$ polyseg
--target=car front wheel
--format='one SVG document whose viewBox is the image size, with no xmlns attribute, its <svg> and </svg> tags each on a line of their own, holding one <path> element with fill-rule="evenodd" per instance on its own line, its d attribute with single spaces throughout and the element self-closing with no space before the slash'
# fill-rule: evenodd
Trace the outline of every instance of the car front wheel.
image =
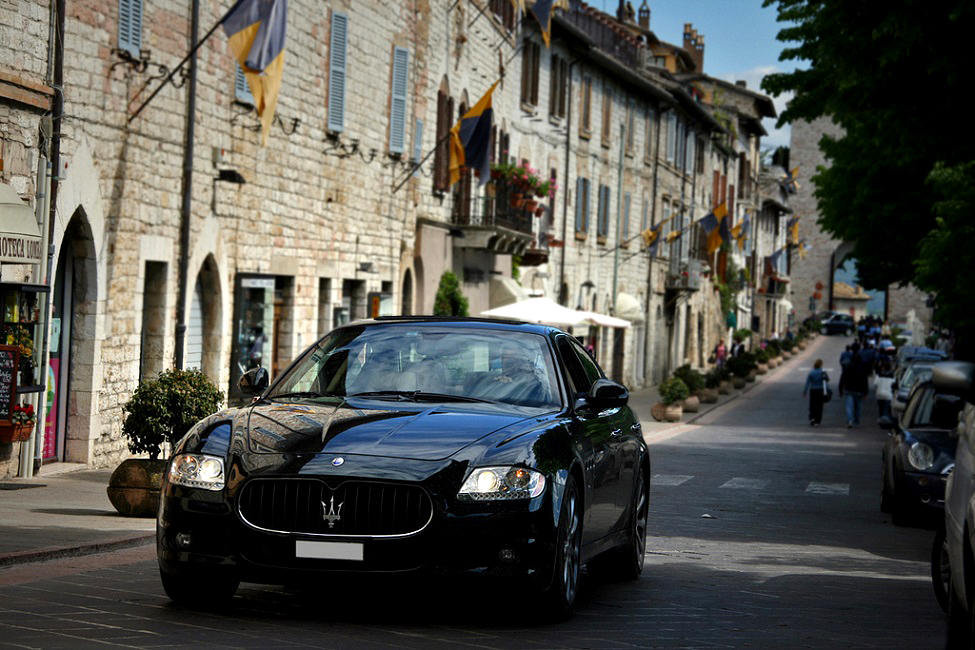
<svg viewBox="0 0 975 650">
<path fill-rule="evenodd" d="M 553 581 L 543 595 L 549 613 L 553 619 L 560 620 L 567 618 L 572 614 L 578 593 L 581 563 L 582 515 L 574 478 L 570 475 L 565 486 L 559 520 L 556 542 L 556 551 Z"/>
</svg>

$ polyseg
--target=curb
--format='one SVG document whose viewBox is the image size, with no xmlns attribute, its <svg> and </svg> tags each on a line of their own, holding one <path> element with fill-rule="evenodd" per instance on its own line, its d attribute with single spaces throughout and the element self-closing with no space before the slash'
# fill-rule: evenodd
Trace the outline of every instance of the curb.
<svg viewBox="0 0 975 650">
<path fill-rule="evenodd" d="M 43 562 L 58 559 L 90 555 L 126 549 L 151 544 L 155 539 L 155 533 L 140 536 L 66 547 L 52 547 L 0 554 L 0 568 L 30 563 Z"/>
</svg>

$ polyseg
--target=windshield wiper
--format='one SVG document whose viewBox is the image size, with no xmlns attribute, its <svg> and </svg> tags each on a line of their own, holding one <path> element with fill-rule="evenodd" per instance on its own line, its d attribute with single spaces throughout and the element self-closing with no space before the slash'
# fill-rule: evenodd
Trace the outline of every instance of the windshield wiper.
<svg viewBox="0 0 975 650">
<path fill-rule="evenodd" d="M 490 403 L 492 401 L 473 397 L 416 390 L 411 391 L 397 390 L 384 390 L 382 391 L 369 391 L 351 394 L 347 397 L 362 397 L 395 398 L 402 401 L 451 401 L 481 403 Z"/>
<path fill-rule="evenodd" d="M 274 394 L 269 396 L 271 399 L 282 398 L 307 398 L 326 397 L 330 395 L 313 391 L 295 391 L 291 392 Z"/>
</svg>

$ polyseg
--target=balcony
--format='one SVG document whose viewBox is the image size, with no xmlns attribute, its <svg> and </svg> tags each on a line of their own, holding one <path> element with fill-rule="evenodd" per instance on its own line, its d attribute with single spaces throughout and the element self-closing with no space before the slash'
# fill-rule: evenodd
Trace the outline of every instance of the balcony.
<svg viewBox="0 0 975 650">
<path fill-rule="evenodd" d="M 665 282 L 665 287 L 667 290 L 692 292 L 700 289 L 701 284 L 702 266 L 700 260 L 690 259 L 672 264 L 670 272 L 668 272 Z"/>
<path fill-rule="evenodd" d="M 548 210 L 543 208 L 540 216 L 536 215 L 539 206 L 514 201 L 514 187 L 499 179 L 489 182 L 485 187 L 485 195 L 481 200 L 464 200 L 464 187 L 456 194 L 455 207 L 452 217 L 452 225 L 463 234 L 455 243 L 460 247 L 485 249 L 504 254 L 524 255 L 529 251 L 536 255 L 544 252 L 547 259 L 548 237 L 540 234 L 541 246 L 536 243 L 535 228 L 541 233 L 547 232 L 550 221 Z"/>
</svg>

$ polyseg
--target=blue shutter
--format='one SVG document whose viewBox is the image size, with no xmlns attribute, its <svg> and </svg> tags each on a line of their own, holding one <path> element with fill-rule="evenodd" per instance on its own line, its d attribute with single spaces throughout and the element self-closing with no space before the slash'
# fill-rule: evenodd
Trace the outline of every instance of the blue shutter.
<svg viewBox="0 0 975 650">
<path fill-rule="evenodd" d="M 344 108 L 346 96 L 346 76 L 348 25 L 348 18 L 346 14 L 338 12 L 333 12 L 332 19 L 329 56 L 329 88 L 327 118 L 327 131 L 339 133 L 344 130 Z"/>
<path fill-rule="evenodd" d="M 584 186 L 585 192 L 585 202 L 583 218 L 583 232 L 588 233 L 589 217 L 591 213 L 591 185 L 589 179 L 586 177 Z"/>
<path fill-rule="evenodd" d="M 251 106 L 255 106 L 255 101 L 243 71 L 239 64 L 235 62 L 235 71 L 234 96 L 236 101 L 247 104 Z"/>
<path fill-rule="evenodd" d="M 415 121 L 414 143 L 413 162 L 418 164 L 422 157 L 423 121 L 418 119 Z M 418 167 L 413 174 L 415 176 L 420 172 Z"/>
<path fill-rule="evenodd" d="M 631 204 L 631 194 L 626 192 L 624 200 L 623 212 L 622 235 L 623 241 L 626 241 L 629 237 L 629 220 Z"/>
<path fill-rule="evenodd" d="M 118 43 L 118 48 L 128 53 L 135 58 L 139 58 L 141 54 L 142 15 L 143 11 L 142 0 L 119 0 Z"/>
<path fill-rule="evenodd" d="M 583 223 L 583 211 L 584 189 L 584 178 L 580 177 L 577 180 L 576 202 L 575 219 L 575 228 L 576 232 L 584 232 Z"/>
<path fill-rule="evenodd" d="M 405 124 L 407 109 L 408 70 L 409 54 L 408 50 L 398 47 L 394 47 L 390 119 L 389 152 L 394 153 L 405 153 Z"/>
</svg>

